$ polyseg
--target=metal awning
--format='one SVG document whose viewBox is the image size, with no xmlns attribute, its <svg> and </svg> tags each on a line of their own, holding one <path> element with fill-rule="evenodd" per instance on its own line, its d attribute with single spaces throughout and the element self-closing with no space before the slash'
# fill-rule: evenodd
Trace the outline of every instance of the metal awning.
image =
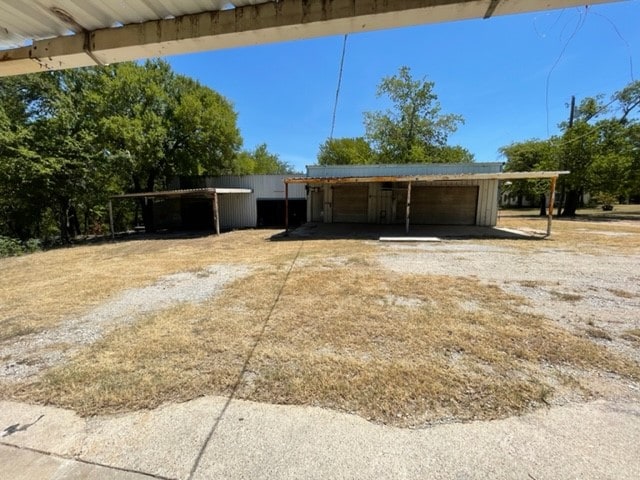
<svg viewBox="0 0 640 480">
<path fill-rule="evenodd" d="M 610 0 L 395 0 L 116 0 L 0 0 L 0 76 L 4 76 L 98 65 L 155 57 L 357 32 L 479 18 L 618 1 Z"/>
<path fill-rule="evenodd" d="M 444 174 L 404 176 L 369 176 L 347 177 L 294 177 L 284 179 L 285 187 L 285 226 L 288 233 L 288 184 L 300 183 L 309 185 L 316 184 L 325 185 L 392 182 L 402 182 L 407 184 L 406 215 L 405 219 L 406 225 L 406 233 L 409 233 L 410 221 L 411 189 L 413 183 L 447 181 L 494 180 L 500 181 L 530 179 L 550 179 L 550 200 L 547 215 L 547 236 L 551 235 L 551 229 L 553 214 L 553 202 L 557 178 L 561 175 L 569 174 L 569 171 L 531 171 L 525 172 L 476 173 L 464 174 Z"/>
<path fill-rule="evenodd" d="M 476 173 L 466 174 L 446 174 L 407 176 L 368 176 L 346 177 L 295 177 L 283 179 L 285 183 L 318 184 L 342 184 L 365 183 L 392 182 L 427 182 L 450 181 L 487 180 L 509 180 L 532 179 L 550 179 L 557 178 L 561 175 L 569 174 L 569 171 L 531 171 L 527 172 Z"/>
<path fill-rule="evenodd" d="M 125 194 L 112 196 L 108 205 L 110 221 L 111 237 L 115 237 L 112 200 L 137 199 L 142 198 L 146 199 L 161 198 L 178 198 L 182 197 L 195 198 L 201 197 L 213 199 L 214 226 L 216 234 L 220 235 L 218 194 L 247 194 L 252 193 L 252 189 L 242 188 L 209 188 L 184 189 L 153 192 L 142 192 Z"/>
<path fill-rule="evenodd" d="M 112 196 L 112 199 L 145 198 L 178 197 L 188 196 L 191 197 L 212 197 L 216 194 L 243 194 L 252 193 L 252 189 L 240 188 L 198 188 L 194 189 L 184 189 L 165 191 L 132 193 Z"/>
</svg>

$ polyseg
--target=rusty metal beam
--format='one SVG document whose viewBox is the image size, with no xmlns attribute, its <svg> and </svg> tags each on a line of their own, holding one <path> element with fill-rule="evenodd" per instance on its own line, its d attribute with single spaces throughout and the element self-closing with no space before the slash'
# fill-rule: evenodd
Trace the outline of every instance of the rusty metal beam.
<svg viewBox="0 0 640 480">
<path fill-rule="evenodd" d="M 515 172 L 462 174 L 438 175 L 398 176 L 337 177 L 297 177 L 287 178 L 284 180 L 285 184 L 291 183 L 312 184 L 333 184 L 366 183 L 391 182 L 426 182 L 449 181 L 484 180 L 503 180 L 526 179 L 541 179 L 558 177 L 560 175 L 569 174 L 569 171 L 543 171 L 541 172 Z"/>
<path fill-rule="evenodd" d="M 125 25 L 121 27 L 100 29 L 47 39 L 34 39 L 31 45 L 0 51 L 0 76 L 4 76 L 114 63 L 145 58 L 261 44 L 307 38 L 485 17 L 611 2 L 616 0 L 514 0 L 499 2 L 488 0 L 281 0 L 224 10 L 206 11 L 200 13 Z"/>
</svg>

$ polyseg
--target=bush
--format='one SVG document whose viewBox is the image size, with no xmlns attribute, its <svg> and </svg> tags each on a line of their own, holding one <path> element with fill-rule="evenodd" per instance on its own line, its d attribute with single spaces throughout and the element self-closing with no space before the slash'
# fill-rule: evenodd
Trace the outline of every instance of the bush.
<svg viewBox="0 0 640 480">
<path fill-rule="evenodd" d="M 0 257 L 16 256 L 24 253 L 24 247 L 20 241 L 16 239 L 9 237 L 4 236 L 0 236 Z"/>
<path fill-rule="evenodd" d="M 20 255 L 24 253 L 32 253 L 41 249 L 41 243 L 39 239 L 30 239 L 23 243 L 17 239 L 0 235 L 0 258 Z"/>
</svg>

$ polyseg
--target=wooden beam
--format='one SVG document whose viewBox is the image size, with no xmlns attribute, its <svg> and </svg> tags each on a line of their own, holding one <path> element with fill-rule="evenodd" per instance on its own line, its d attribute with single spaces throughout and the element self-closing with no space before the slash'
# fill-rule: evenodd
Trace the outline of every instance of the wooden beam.
<svg viewBox="0 0 640 480">
<path fill-rule="evenodd" d="M 349 177 L 295 177 L 284 179 L 285 183 L 318 184 L 337 184 L 360 183 L 397 182 L 426 182 L 449 181 L 490 180 L 542 179 L 551 178 L 570 173 L 569 171 L 542 171 L 540 172 L 519 172 L 487 173 L 436 175 L 391 176 L 371 176 Z"/>
<path fill-rule="evenodd" d="M 409 232 L 410 224 L 410 214 L 411 192 L 411 182 L 408 183 L 407 192 L 406 214 L 406 222 L 405 231 L 408 235 Z"/>
<path fill-rule="evenodd" d="M 33 42 L 27 46 L 4 50 L 0 56 L 0 76 L 100 65 L 153 57 L 271 43 L 299 39 L 485 17 L 489 14 L 493 16 L 610 2 L 614 0 L 556 0 L 552 1 L 526 0 L 496 2 L 492 0 L 280 0 L 252 4 L 228 9 L 207 11 L 170 18 L 157 18 L 113 28 L 107 24 L 102 28 L 70 35 L 47 38 L 34 27 Z M 125 2 L 108 2 L 117 13 L 119 3 L 125 8 Z M 11 26 L 10 20 L 2 18 L 4 30 Z"/>
<path fill-rule="evenodd" d="M 550 184 L 550 196 L 548 208 L 547 231 L 546 235 L 549 236 L 551 235 L 552 218 L 553 216 L 554 205 L 555 189 L 556 185 L 557 177 L 552 177 Z"/>
<path fill-rule="evenodd" d="M 289 229 L 289 216 L 288 212 L 289 210 L 288 197 L 288 183 L 285 183 L 285 232 L 288 233 Z"/>
<path fill-rule="evenodd" d="M 115 237 L 114 224 L 113 215 L 112 200 L 109 200 L 108 204 L 109 216 L 110 224 L 111 238 L 114 239 Z"/>
<path fill-rule="evenodd" d="M 219 215 L 218 194 L 219 193 L 215 192 L 213 194 L 213 200 L 214 222 L 216 234 L 216 235 L 220 235 Z"/>
</svg>

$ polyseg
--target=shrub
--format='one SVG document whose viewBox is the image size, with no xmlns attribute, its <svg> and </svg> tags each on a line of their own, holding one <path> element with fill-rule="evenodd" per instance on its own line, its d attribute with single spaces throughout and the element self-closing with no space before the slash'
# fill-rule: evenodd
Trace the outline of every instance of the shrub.
<svg viewBox="0 0 640 480">
<path fill-rule="evenodd" d="M 5 257 L 19 255 L 24 253 L 24 248 L 22 244 L 19 240 L 9 237 L 4 236 L 0 236 L 0 257 Z"/>
<path fill-rule="evenodd" d="M 41 249 L 42 247 L 40 239 L 30 239 L 25 242 L 22 242 L 17 239 L 0 235 L 0 258 L 20 255 L 24 253 L 32 253 Z"/>
</svg>

